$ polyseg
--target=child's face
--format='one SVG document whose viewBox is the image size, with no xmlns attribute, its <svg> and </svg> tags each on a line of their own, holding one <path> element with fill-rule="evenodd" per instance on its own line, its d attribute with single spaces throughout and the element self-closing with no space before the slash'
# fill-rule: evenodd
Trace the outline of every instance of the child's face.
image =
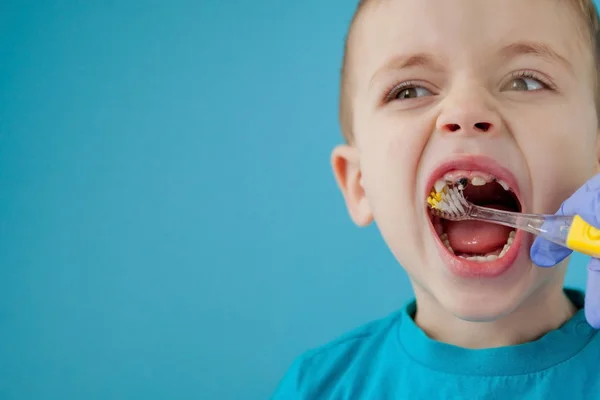
<svg viewBox="0 0 600 400">
<path fill-rule="evenodd" d="M 531 0 L 388 0 L 372 2 L 360 16 L 352 40 L 351 70 L 354 147 L 339 147 L 334 153 L 335 167 L 352 215 L 357 223 L 365 224 L 374 218 L 392 252 L 409 273 L 417 294 L 434 299 L 455 315 L 471 320 L 493 320 L 515 309 L 535 292 L 561 285 L 565 266 L 545 269 L 532 265 L 528 252 L 533 238 L 519 231 L 508 250 L 500 254 L 509 239 L 509 230 L 491 224 L 443 223 L 431 219 L 425 202 L 432 185 L 447 172 L 456 172 L 454 178 L 479 176 L 489 181 L 493 176 L 507 182 L 518 198 L 522 212 L 554 213 L 565 199 L 597 171 L 597 120 L 594 101 L 594 66 L 584 27 L 567 1 Z M 480 188 L 476 179 L 466 187 L 483 189 L 478 201 L 514 209 L 508 193 L 493 181 Z M 487 259 L 471 260 L 452 255 L 439 237 L 443 230 L 455 252 L 468 257 L 477 254 Z M 362 173 L 364 194 L 359 182 Z"/>
</svg>

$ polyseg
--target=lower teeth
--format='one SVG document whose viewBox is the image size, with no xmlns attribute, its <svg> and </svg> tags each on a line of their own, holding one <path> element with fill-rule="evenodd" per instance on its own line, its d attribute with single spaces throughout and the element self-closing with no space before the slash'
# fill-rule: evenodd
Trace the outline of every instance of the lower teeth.
<svg viewBox="0 0 600 400">
<path fill-rule="evenodd" d="M 507 253 L 514 241 L 516 231 L 512 231 L 509 233 L 509 237 L 506 243 L 498 255 L 491 253 L 487 255 L 469 256 L 459 255 L 458 257 L 472 261 L 485 262 L 494 261 L 503 257 Z M 445 246 L 451 254 L 455 254 L 455 252 L 450 245 L 448 237 L 446 233 L 443 233 L 440 237 Z M 492 253 L 498 253 L 497 252 Z"/>
</svg>

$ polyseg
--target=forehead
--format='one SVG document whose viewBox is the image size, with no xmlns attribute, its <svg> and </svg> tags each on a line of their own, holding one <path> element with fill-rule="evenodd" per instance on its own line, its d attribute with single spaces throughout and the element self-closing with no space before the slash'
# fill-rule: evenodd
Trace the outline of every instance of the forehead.
<svg viewBox="0 0 600 400">
<path fill-rule="evenodd" d="M 414 54 L 432 54 L 447 66 L 477 62 L 485 64 L 485 59 L 506 46 L 524 41 L 542 44 L 582 70 L 576 73 L 584 73 L 591 58 L 590 52 L 586 50 L 585 27 L 568 0 L 380 0 L 370 2 L 363 10 L 357 21 L 352 38 L 352 68 L 358 75 L 353 78 L 359 86 L 364 83 L 363 77 L 369 77 L 393 57 Z"/>
</svg>

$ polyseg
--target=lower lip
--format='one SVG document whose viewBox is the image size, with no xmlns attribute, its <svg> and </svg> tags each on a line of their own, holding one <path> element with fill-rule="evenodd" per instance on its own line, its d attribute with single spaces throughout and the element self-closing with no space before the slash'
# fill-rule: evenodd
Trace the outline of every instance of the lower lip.
<svg viewBox="0 0 600 400">
<path fill-rule="evenodd" d="M 519 230 L 516 231 L 513 243 L 503 257 L 494 261 L 482 262 L 468 260 L 457 256 L 450 253 L 443 243 L 434 228 L 430 218 L 428 216 L 430 229 L 435 238 L 439 253 L 447 269 L 454 275 L 464 278 L 493 278 L 500 277 L 508 271 L 514 263 L 518 255 L 523 241 L 524 233 Z"/>
</svg>

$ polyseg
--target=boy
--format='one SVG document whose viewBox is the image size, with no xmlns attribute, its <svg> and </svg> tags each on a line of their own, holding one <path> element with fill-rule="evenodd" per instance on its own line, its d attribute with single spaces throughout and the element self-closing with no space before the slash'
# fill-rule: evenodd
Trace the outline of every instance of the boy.
<svg viewBox="0 0 600 400">
<path fill-rule="evenodd" d="M 599 21 L 592 0 L 370 0 L 361 2 L 348 36 L 341 91 L 341 125 L 347 143 L 333 150 L 332 165 L 353 222 L 363 227 L 375 220 L 385 241 L 410 278 L 416 300 L 395 314 L 369 324 L 299 358 L 281 382 L 274 399 L 600 399 L 600 336 L 594 328 L 600 327 L 600 274 L 596 258 L 590 262 L 585 307 L 583 293 L 562 288 L 569 250 L 503 226 L 473 221 L 450 222 L 431 215 L 425 201 L 432 188 L 460 184 L 473 202 L 495 208 L 534 213 L 579 214 L 591 224 L 600 228 L 600 185 L 598 139 L 596 35 Z"/>
</svg>

